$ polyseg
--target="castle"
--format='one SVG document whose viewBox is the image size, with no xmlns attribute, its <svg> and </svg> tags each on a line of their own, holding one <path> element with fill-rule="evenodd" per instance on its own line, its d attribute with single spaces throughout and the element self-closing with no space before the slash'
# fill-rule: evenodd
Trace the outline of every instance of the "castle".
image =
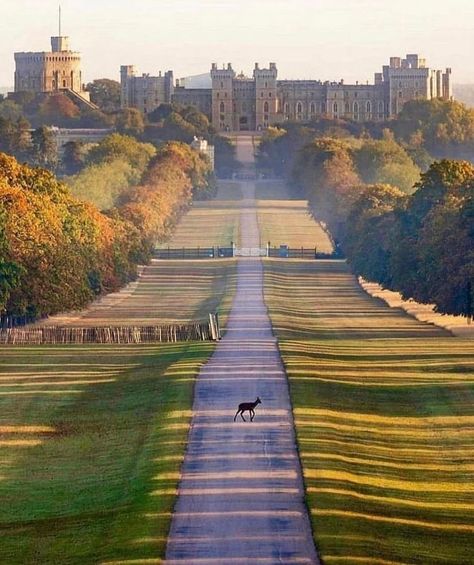
<svg viewBox="0 0 474 565">
<path fill-rule="evenodd" d="M 122 107 L 135 107 L 146 113 L 151 112 L 161 104 L 174 102 L 194 106 L 208 116 L 217 131 L 256 131 L 265 129 L 273 124 L 288 121 L 308 121 L 317 117 L 342 118 L 358 121 L 383 121 L 397 115 L 407 101 L 437 99 L 452 100 L 451 69 L 444 71 L 429 69 L 424 59 L 415 54 L 408 54 L 406 58 L 392 57 L 381 73 L 376 73 L 374 84 L 345 85 L 344 81 L 333 82 L 314 80 L 279 80 L 276 64 L 271 62 L 268 68 L 261 68 L 256 64 L 251 77 L 236 73 L 230 64 L 221 68 L 213 64 L 210 72 L 211 88 L 187 88 L 178 82 L 173 86 L 173 72 L 169 71 L 158 77 L 136 76 L 134 67 L 121 66 Z"/>
<path fill-rule="evenodd" d="M 70 96 L 76 102 L 91 106 L 89 99 L 89 93 L 83 88 L 81 65 L 81 57 L 80 53 L 73 51 L 69 48 L 69 37 L 60 35 L 51 37 L 51 52 L 18 52 L 14 54 L 15 63 L 14 86 L 14 92 L 28 91 L 37 94 L 62 92 Z"/>
</svg>

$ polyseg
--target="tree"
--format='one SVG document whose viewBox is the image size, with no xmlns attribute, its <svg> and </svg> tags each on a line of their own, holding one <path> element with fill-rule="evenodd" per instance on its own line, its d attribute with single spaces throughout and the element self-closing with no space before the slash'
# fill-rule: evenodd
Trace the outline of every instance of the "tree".
<svg viewBox="0 0 474 565">
<path fill-rule="evenodd" d="M 376 183 L 389 184 L 398 188 L 407 193 L 413 192 L 413 186 L 419 179 L 420 171 L 408 154 L 394 139 L 391 135 L 385 133 L 384 139 L 380 140 L 364 140 L 360 147 L 354 151 L 355 159 L 358 171 L 363 181 L 369 184 Z"/>
<path fill-rule="evenodd" d="M 120 109 L 121 101 L 121 86 L 119 82 L 105 78 L 97 79 L 87 84 L 86 89 L 90 94 L 91 101 L 99 107 L 104 112 L 109 113 L 114 112 Z"/>
<path fill-rule="evenodd" d="M 88 164 L 97 164 L 119 160 L 127 162 L 134 168 L 143 173 L 151 158 L 157 153 L 155 148 L 152 144 L 138 142 L 134 137 L 115 133 L 106 137 L 98 144 L 90 149 L 88 153 L 87 160 Z"/>
<path fill-rule="evenodd" d="M 56 169 L 59 161 L 57 143 L 53 132 L 47 127 L 43 126 L 33 131 L 31 138 L 32 144 L 32 161 L 34 165 L 52 170 Z"/>
<path fill-rule="evenodd" d="M 47 96 L 40 106 L 39 113 L 39 117 L 44 125 L 69 126 L 73 125 L 78 121 L 80 114 L 80 110 L 65 94 L 53 94 L 48 96 Z"/>
<path fill-rule="evenodd" d="M 439 99 L 432 100 L 417 100 L 406 103 L 398 116 L 391 126 L 397 137 L 409 142 L 414 136 L 421 140 L 423 145 L 428 152 L 438 158 L 446 157 L 451 158 L 470 158 L 474 147 L 474 109 L 468 108 L 463 104 L 455 101 L 446 101 Z"/>
<path fill-rule="evenodd" d="M 7 99 L 0 102 L 0 118 L 12 121 L 13 122 L 17 122 L 19 119 L 24 117 L 22 108 L 19 104 L 12 100 Z"/>
<path fill-rule="evenodd" d="M 86 155 L 85 144 L 82 142 L 76 141 L 72 141 L 66 143 L 63 147 L 63 154 L 61 160 L 62 169 L 65 174 L 72 175 L 76 174 L 84 167 Z"/>
<path fill-rule="evenodd" d="M 126 108 L 115 114 L 115 123 L 117 130 L 121 133 L 136 136 L 143 134 L 145 127 L 144 117 L 140 111 L 134 108 Z"/>
</svg>

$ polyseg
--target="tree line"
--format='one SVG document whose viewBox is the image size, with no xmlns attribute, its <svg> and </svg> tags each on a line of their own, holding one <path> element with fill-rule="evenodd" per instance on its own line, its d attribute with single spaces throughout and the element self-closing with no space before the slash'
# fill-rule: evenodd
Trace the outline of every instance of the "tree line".
<svg viewBox="0 0 474 565">
<path fill-rule="evenodd" d="M 199 192 L 213 190 L 213 177 L 208 161 L 184 143 L 170 142 L 146 157 L 146 163 L 133 164 L 144 169 L 139 181 L 123 190 L 108 210 L 102 212 L 93 204 L 74 197 L 66 184 L 60 181 L 48 170 L 20 163 L 13 157 L 0 152 L 0 312 L 4 315 L 38 317 L 81 308 L 102 293 L 115 291 L 136 276 L 137 265 L 149 262 L 155 243 L 166 240 L 182 214 Z M 111 152 L 114 139 L 95 151 Z"/>
<path fill-rule="evenodd" d="M 434 303 L 440 313 L 471 315 L 473 305 L 474 257 L 474 167 L 469 161 L 442 159 L 424 164 L 394 134 L 392 129 L 383 131 L 378 139 L 370 138 L 365 131 L 344 136 L 330 128 L 339 127 L 334 124 L 325 124 L 318 136 L 311 127 L 290 125 L 287 130 L 283 128 L 270 130 L 263 139 L 258 162 L 262 170 L 286 177 L 292 190 L 306 198 L 315 216 L 327 224 L 336 241 L 343 249 L 354 272 L 389 289 L 401 292 L 404 298 L 412 298 L 423 303 Z"/>
</svg>

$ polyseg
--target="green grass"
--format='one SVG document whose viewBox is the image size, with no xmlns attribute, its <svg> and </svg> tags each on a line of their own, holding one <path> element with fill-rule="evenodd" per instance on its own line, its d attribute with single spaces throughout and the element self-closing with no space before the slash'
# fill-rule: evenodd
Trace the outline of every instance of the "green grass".
<svg viewBox="0 0 474 565">
<path fill-rule="evenodd" d="M 94 563 L 159 558 L 163 556 L 190 419 L 195 374 L 213 350 L 212 343 L 149 346 L 105 347 L 50 347 L 2 350 L 0 365 L 0 501 L 0 562 L 9 564 L 40 563 Z"/>
<path fill-rule="evenodd" d="M 136 289 L 131 293 L 127 290 L 105 297 L 81 313 L 79 317 L 69 313 L 44 320 L 39 325 L 103 326 L 114 325 L 159 325 L 171 323 L 185 323 L 189 321 L 205 321 L 209 313 L 228 308 L 228 303 L 234 292 L 236 281 L 236 262 L 232 259 L 204 259 L 191 261 L 171 260 L 153 261 L 144 271 Z"/>
<path fill-rule="evenodd" d="M 198 247 L 229 246 L 231 241 L 238 242 L 240 218 L 240 202 L 241 196 L 239 184 L 229 181 L 220 181 L 219 191 L 216 199 L 205 201 L 195 201 L 187 214 L 183 217 L 169 242 L 159 247 Z"/>
<path fill-rule="evenodd" d="M 364 565 L 443 564 L 459 565 L 473 562 L 474 522 L 474 342 L 450 337 L 448 333 L 415 320 L 396 309 L 389 309 L 380 301 L 369 297 L 359 289 L 343 262 L 314 262 L 266 260 L 265 294 L 289 378 L 298 442 L 316 543 L 324 564 Z"/>
<path fill-rule="evenodd" d="M 319 224 L 314 221 L 309 212 L 306 200 L 291 200 L 283 182 L 270 181 L 258 183 L 256 197 L 258 201 L 258 219 L 260 231 L 260 238 L 263 243 L 270 241 L 272 246 L 278 247 L 282 244 L 295 248 L 303 247 L 312 249 L 316 248 L 319 252 L 332 253 L 333 247 L 329 237 Z"/>
</svg>

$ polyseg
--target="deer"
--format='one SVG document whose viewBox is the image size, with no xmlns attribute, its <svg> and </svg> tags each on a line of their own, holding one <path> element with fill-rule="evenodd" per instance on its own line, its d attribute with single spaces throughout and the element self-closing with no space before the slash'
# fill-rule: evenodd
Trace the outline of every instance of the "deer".
<svg viewBox="0 0 474 565">
<path fill-rule="evenodd" d="M 254 418 L 255 414 L 254 410 L 257 405 L 262 403 L 259 397 L 258 396 L 255 402 L 248 402 L 239 404 L 238 409 L 234 417 L 234 423 L 235 421 L 240 412 L 241 419 L 246 422 L 245 417 L 244 419 L 243 412 L 248 411 L 250 415 L 250 421 L 252 422 Z"/>
</svg>

